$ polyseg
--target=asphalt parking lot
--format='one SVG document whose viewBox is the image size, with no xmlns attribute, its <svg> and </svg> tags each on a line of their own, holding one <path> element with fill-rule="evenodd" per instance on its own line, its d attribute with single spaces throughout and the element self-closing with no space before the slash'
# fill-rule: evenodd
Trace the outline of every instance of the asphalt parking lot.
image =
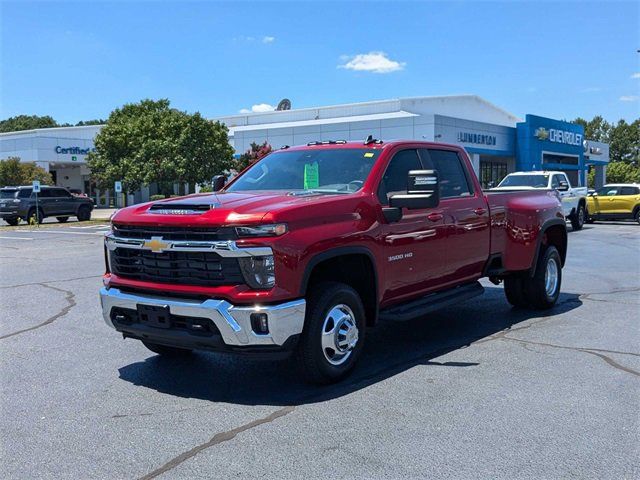
<svg viewBox="0 0 640 480">
<path fill-rule="evenodd" d="M 485 282 L 486 295 L 424 318 L 405 323 L 381 325 L 368 332 L 365 353 L 354 375 L 339 385 L 322 388 L 302 384 L 292 362 L 260 362 L 201 352 L 183 361 L 160 358 L 135 341 L 123 340 L 102 321 L 97 293 L 103 268 L 102 235 L 105 227 L 73 225 L 27 230 L 0 229 L 0 478 L 104 479 L 155 478 L 362 478 L 536 478 L 639 478 L 640 466 L 640 226 L 632 223 L 599 223 L 569 234 L 569 251 L 560 301 L 554 310 L 542 313 L 510 309 L 500 288 Z"/>
</svg>

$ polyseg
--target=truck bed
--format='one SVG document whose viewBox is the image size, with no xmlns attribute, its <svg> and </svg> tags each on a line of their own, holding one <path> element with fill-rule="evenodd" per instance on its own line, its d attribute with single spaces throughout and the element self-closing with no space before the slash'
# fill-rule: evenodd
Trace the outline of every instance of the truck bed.
<svg viewBox="0 0 640 480">
<path fill-rule="evenodd" d="M 556 223 L 564 225 L 564 219 L 558 211 L 560 201 L 555 191 L 551 190 L 535 190 L 528 189 L 519 191 L 483 191 L 489 207 L 491 221 L 491 229 L 490 252 L 491 256 L 501 256 L 504 270 L 515 271 L 528 269 L 532 264 L 536 249 L 530 246 L 538 242 L 540 230 L 550 223 Z"/>
</svg>

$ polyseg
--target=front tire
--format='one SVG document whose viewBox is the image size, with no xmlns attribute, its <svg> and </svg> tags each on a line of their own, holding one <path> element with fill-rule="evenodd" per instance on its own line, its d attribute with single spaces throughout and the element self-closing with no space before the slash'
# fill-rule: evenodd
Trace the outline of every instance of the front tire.
<svg viewBox="0 0 640 480">
<path fill-rule="evenodd" d="M 3 219 L 8 225 L 13 226 L 17 226 L 19 223 L 20 219 L 17 217 L 15 218 L 5 218 Z"/>
<path fill-rule="evenodd" d="M 533 308 L 542 310 L 552 308 L 559 298 L 562 276 L 562 264 L 560 256 L 557 249 L 553 246 L 549 246 L 541 252 L 538 259 L 534 276 L 530 276 L 524 277 L 524 289 L 526 300 Z"/>
<path fill-rule="evenodd" d="M 307 308 L 304 327 L 298 347 L 298 356 L 305 378 L 312 383 L 321 384 L 334 383 L 346 377 L 355 365 L 364 345 L 366 324 L 364 307 L 358 293 L 351 287 L 345 284 L 334 282 L 323 282 L 313 286 Z"/>
<path fill-rule="evenodd" d="M 576 212 L 572 215 L 570 219 L 572 227 L 574 231 L 581 230 L 583 227 L 585 222 L 586 212 L 585 208 L 583 204 L 579 204 Z"/>
<path fill-rule="evenodd" d="M 151 351 L 162 356 L 171 357 L 181 357 L 190 355 L 192 352 L 192 350 L 183 348 L 173 347 L 142 341 L 145 347 Z"/>
<path fill-rule="evenodd" d="M 81 206 L 78 211 L 77 216 L 78 221 L 82 222 L 85 221 L 89 221 L 91 218 L 91 211 L 89 207 L 85 206 Z"/>
<path fill-rule="evenodd" d="M 640 224 L 640 208 L 638 208 L 635 213 L 635 217 L 634 218 L 637 223 Z"/>
</svg>

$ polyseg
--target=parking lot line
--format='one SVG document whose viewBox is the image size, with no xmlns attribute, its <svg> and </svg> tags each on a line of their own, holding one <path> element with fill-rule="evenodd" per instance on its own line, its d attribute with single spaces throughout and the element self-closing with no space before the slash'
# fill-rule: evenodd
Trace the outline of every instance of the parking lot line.
<svg viewBox="0 0 640 480">
<path fill-rule="evenodd" d="M 0 239 L 4 239 L 21 240 L 34 240 L 33 238 L 23 237 L 16 237 L 0 236 Z"/>
<path fill-rule="evenodd" d="M 87 226 L 71 226 L 68 228 L 79 229 L 99 229 L 97 230 L 104 229 L 109 229 L 111 228 L 110 225 L 91 225 Z"/>
<path fill-rule="evenodd" d="M 80 232 L 72 231 L 56 230 L 45 229 L 41 230 L 34 230 L 29 233 L 51 233 L 60 234 L 83 235 L 90 235 L 94 236 L 98 235 L 100 236 L 104 235 L 104 231 L 92 232 Z"/>
</svg>

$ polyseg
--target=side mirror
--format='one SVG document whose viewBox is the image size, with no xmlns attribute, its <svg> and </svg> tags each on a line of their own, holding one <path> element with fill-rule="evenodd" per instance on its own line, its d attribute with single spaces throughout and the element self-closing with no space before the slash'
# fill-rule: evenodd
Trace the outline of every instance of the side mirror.
<svg viewBox="0 0 640 480">
<path fill-rule="evenodd" d="M 408 187 L 407 194 L 400 194 L 392 195 L 389 200 L 390 207 L 398 208 L 421 209 L 433 208 L 439 205 L 439 180 L 437 170 L 411 170 L 408 175 Z"/>
<path fill-rule="evenodd" d="M 227 179 L 225 175 L 217 175 L 213 177 L 212 182 L 212 190 L 215 192 L 220 191 L 225 185 L 227 181 Z"/>
<path fill-rule="evenodd" d="M 568 191 L 569 189 L 569 185 L 567 182 L 563 181 L 562 180 L 559 184 L 559 185 L 557 188 L 558 191 Z"/>
</svg>

